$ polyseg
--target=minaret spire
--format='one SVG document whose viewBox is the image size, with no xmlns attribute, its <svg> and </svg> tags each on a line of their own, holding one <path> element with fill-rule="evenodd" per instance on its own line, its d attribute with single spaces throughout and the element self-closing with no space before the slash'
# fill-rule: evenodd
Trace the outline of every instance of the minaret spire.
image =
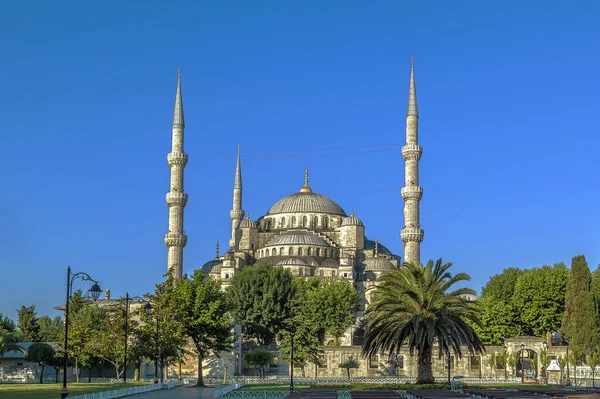
<svg viewBox="0 0 600 399">
<path fill-rule="evenodd" d="M 312 190 L 309 185 L 309 173 L 308 164 L 305 169 L 304 185 L 300 190 L 300 192 L 304 193 L 308 193 L 312 192 Z"/>
<path fill-rule="evenodd" d="M 220 250 L 219 247 L 219 242 L 217 239 L 216 244 L 216 254 L 215 259 L 218 259 L 219 257 Z"/>
<path fill-rule="evenodd" d="M 242 181 L 240 149 L 240 145 L 238 143 L 237 154 L 236 168 L 235 172 L 233 194 L 233 206 L 230 212 L 230 217 L 232 222 L 231 235 L 229 242 L 230 248 L 237 251 L 239 245 L 238 228 L 240 222 L 243 218 L 244 212 L 242 209 Z"/>
<path fill-rule="evenodd" d="M 411 61 L 411 70 L 406 121 L 406 145 L 402 147 L 402 155 L 405 162 L 405 184 L 401 190 L 401 194 L 404 201 L 404 228 L 400 231 L 401 238 L 404 244 L 404 261 L 409 263 L 420 264 L 420 245 L 424 236 L 424 232 L 421 228 L 420 221 L 420 202 L 423 192 L 423 188 L 419 186 L 419 176 L 418 163 L 422 154 L 422 148 L 418 143 L 418 113 L 414 67 L 414 55 Z"/>
<path fill-rule="evenodd" d="M 172 151 L 168 154 L 167 159 L 171 170 L 170 177 L 170 189 L 166 196 L 166 200 L 169 210 L 168 232 L 163 238 L 168 250 L 168 272 L 174 271 L 174 278 L 181 278 L 183 271 L 183 249 L 186 245 L 187 241 L 187 237 L 184 233 L 183 227 L 184 215 L 184 209 L 187 203 L 188 195 L 184 193 L 184 169 L 188 161 L 188 157 L 184 150 L 184 126 L 183 106 L 181 84 L 181 71 L 178 67 L 178 79 L 172 125 Z"/>
</svg>

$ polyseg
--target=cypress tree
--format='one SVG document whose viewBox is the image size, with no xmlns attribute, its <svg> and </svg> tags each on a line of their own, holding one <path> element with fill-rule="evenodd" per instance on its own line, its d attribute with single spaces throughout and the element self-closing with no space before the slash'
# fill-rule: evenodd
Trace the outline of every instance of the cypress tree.
<svg viewBox="0 0 600 399">
<path fill-rule="evenodd" d="M 565 311 L 563 317 L 563 326 L 562 330 L 564 337 L 568 339 L 569 345 L 575 349 L 580 351 L 584 354 L 589 354 L 598 347 L 599 341 L 598 335 L 600 331 L 598 321 L 598 312 L 594 295 L 594 289 L 592 279 L 588 265 L 584 256 L 580 255 L 572 258 L 572 263 L 569 282 L 567 286 L 565 297 Z"/>
</svg>

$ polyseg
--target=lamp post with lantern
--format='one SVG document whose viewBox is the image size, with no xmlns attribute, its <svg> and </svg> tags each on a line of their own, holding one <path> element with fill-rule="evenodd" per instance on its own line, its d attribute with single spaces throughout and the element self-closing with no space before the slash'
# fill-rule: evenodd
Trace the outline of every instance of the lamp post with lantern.
<svg viewBox="0 0 600 399">
<path fill-rule="evenodd" d="M 81 272 L 72 274 L 70 265 L 68 266 L 67 275 L 67 286 L 65 310 L 65 328 L 64 351 L 63 380 L 63 385 L 61 393 L 61 398 L 64 399 L 68 397 L 67 377 L 68 361 L 68 338 L 69 316 L 69 304 L 72 293 L 72 289 L 73 283 L 76 279 L 80 279 L 84 281 L 90 281 L 94 283 L 88 292 L 90 293 L 92 299 L 96 301 L 99 297 L 102 291 L 101 290 L 98 282 L 90 277 L 87 273 Z"/>
<path fill-rule="evenodd" d="M 523 384 L 525 380 L 524 367 L 524 351 L 525 345 L 523 344 L 521 344 L 521 372 L 522 382 Z"/>
</svg>

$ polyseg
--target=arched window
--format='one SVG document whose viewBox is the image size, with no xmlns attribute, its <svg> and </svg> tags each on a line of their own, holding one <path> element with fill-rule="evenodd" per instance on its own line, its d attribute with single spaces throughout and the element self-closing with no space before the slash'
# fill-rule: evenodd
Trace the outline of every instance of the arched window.
<svg viewBox="0 0 600 399">
<path fill-rule="evenodd" d="M 326 249 L 324 251 L 324 255 L 327 259 L 329 256 L 329 251 L 330 250 Z"/>
<path fill-rule="evenodd" d="M 298 249 L 298 256 L 302 256 L 302 249 L 300 246 Z"/>
<path fill-rule="evenodd" d="M 320 277 L 324 277 L 324 270 L 320 270 L 320 274 L 319 272 L 320 276 Z"/>
<path fill-rule="evenodd" d="M 299 275 L 302 276 L 303 276 L 303 270 L 301 267 L 299 270 Z"/>
<path fill-rule="evenodd" d="M 289 247 L 288 251 L 288 255 L 293 255 L 293 247 Z"/>
<path fill-rule="evenodd" d="M 283 256 L 284 254 L 284 247 L 280 247 L 279 252 L 280 256 Z"/>
<path fill-rule="evenodd" d="M 317 216 L 315 216 L 314 219 L 314 227 L 316 228 L 318 225 L 318 221 L 319 221 Z"/>
<path fill-rule="evenodd" d="M 277 255 L 277 251 L 276 248 L 273 248 L 272 251 L 272 256 L 276 256 Z"/>
<path fill-rule="evenodd" d="M 307 256 L 311 256 L 311 249 L 310 246 L 307 250 Z"/>
<path fill-rule="evenodd" d="M 324 217 L 323 222 L 323 226 L 326 230 L 329 226 L 329 221 L 328 217 Z"/>
<path fill-rule="evenodd" d="M 264 250 L 261 250 L 261 255 L 259 256 L 264 257 Z"/>
<path fill-rule="evenodd" d="M 270 256 L 270 252 L 268 248 L 266 251 L 266 255 L 267 257 Z"/>
<path fill-rule="evenodd" d="M 291 227 L 296 227 L 296 218 L 294 215 L 291 220 Z"/>
<path fill-rule="evenodd" d="M 336 272 L 334 269 L 332 272 L 332 277 L 335 277 L 336 276 Z"/>
<path fill-rule="evenodd" d="M 281 220 L 281 228 L 285 228 L 286 227 L 285 222 L 286 224 L 286 220 L 285 217 L 282 217 Z"/>
<path fill-rule="evenodd" d="M 305 216 L 303 216 L 302 221 L 302 227 L 307 227 L 307 217 Z"/>
<path fill-rule="evenodd" d="M 316 251 L 316 256 L 320 256 L 320 248 L 317 248 Z"/>
<path fill-rule="evenodd" d="M 269 220 L 271 219 L 267 220 L 266 225 L 266 231 L 270 231 L 271 227 L 271 220 Z"/>
<path fill-rule="evenodd" d="M 363 344 L 364 338 L 364 334 L 365 332 L 363 328 L 358 328 L 353 332 L 352 339 L 352 345 L 357 346 L 359 346 Z"/>
</svg>

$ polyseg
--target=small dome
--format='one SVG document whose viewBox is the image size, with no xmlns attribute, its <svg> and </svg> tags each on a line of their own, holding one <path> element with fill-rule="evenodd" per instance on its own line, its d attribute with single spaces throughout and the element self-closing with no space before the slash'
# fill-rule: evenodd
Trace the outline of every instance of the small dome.
<svg viewBox="0 0 600 399">
<path fill-rule="evenodd" d="M 303 231 L 293 231 L 289 232 L 285 232 L 279 235 L 274 237 L 266 246 L 283 245 L 306 245 L 325 246 L 329 246 L 322 237 L 309 232 Z"/>
<path fill-rule="evenodd" d="M 374 250 L 375 248 L 375 241 L 373 241 L 369 240 L 365 235 L 364 242 L 364 250 Z M 382 244 L 378 242 L 378 253 L 383 254 L 392 255 L 391 251 L 383 245 Z"/>
<path fill-rule="evenodd" d="M 289 257 L 277 262 L 276 266 L 308 266 L 307 262 L 299 258 L 295 257 Z"/>
<path fill-rule="evenodd" d="M 337 261 L 333 259 L 327 259 L 322 262 L 321 267 L 339 267 L 339 265 Z"/>
<path fill-rule="evenodd" d="M 319 265 L 317 261 L 312 257 L 306 257 L 305 259 L 309 266 L 316 267 L 320 266 Z"/>
<path fill-rule="evenodd" d="M 380 272 L 387 271 L 395 269 L 394 265 L 387 259 L 382 257 L 370 257 L 372 258 L 367 258 L 364 262 L 365 265 L 364 270 L 366 273 L 367 271 Z"/>
<path fill-rule="evenodd" d="M 221 260 L 217 259 L 213 259 L 213 260 L 207 262 L 201 267 L 201 271 L 206 274 L 208 274 L 212 272 L 220 272 L 221 267 L 223 262 Z"/>
<path fill-rule="evenodd" d="M 361 220 L 352 214 L 351 216 L 344 218 L 343 219 L 341 224 L 342 228 L 344 226 L 363 226 L 363 224 Z"/>
<path fill-rule="evenodd" d="M 340 206 L 328 197 L 312 192 L 300 192 L 287 196 L 280 200 L 271 207 L 267 213 L 269 215 L 285 213 L 322 213 L 346 216 L 346 214 Z"/>
<path fill-rule="evenodd" d="M 244 219 L 243 219 L 240 224 L 239 227 L 242 228 L 256 228 L 256 224 L 253 220 L 248 217 Z"/>
</svg>

